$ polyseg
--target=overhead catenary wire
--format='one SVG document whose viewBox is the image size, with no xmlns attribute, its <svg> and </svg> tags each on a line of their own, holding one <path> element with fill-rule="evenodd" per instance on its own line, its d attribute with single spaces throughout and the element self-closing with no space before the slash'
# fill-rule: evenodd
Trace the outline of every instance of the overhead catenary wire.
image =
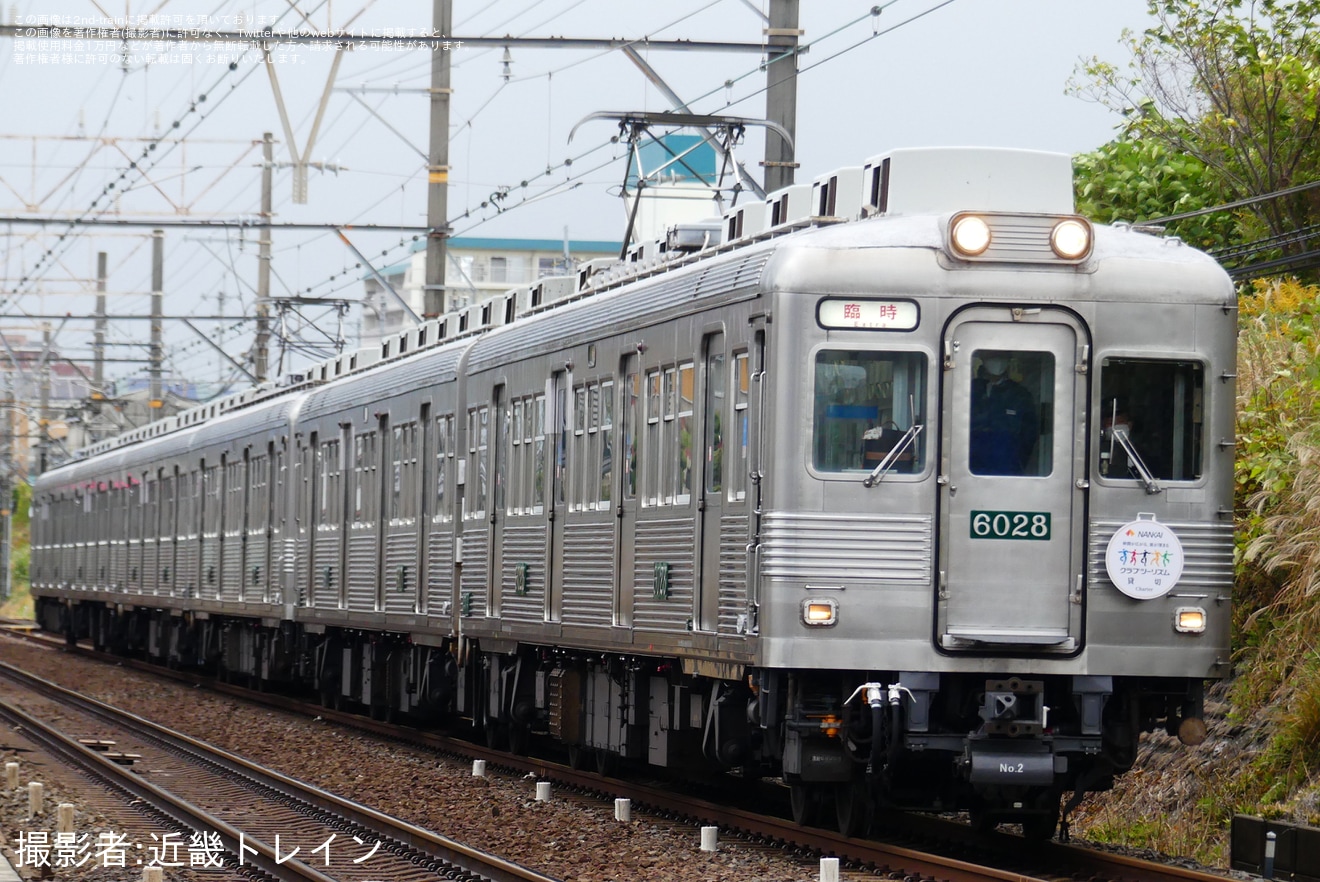
<svg viewBox="0 0 1320 882">
<path fill-rule="evenodd" d="M 887 29 L 874 29 L 871 35 L 807 67 L 802 72 L 813 69 L 880 36 L 891 33 L 935 11 L 951 4 L 954 0 L 945 1 Z M 799 47 L 796 51 L 800 53 L 817 44 L 832 37 L 845 30 L 879 15 L 884 8 L 894 5 L 899 0 L 891 0 L 886 5 L 874 7 L 865 14 L 845 23 L 814 41 Z M 526 188 L 530 183 L 569 165 L 567 160 L 557 166 L 550 167 L 524 180 L 518 185 L 506 185 L 496 189 L 497 193 L 502 192 L 505 198 L 515 187 Z M 526 198 L 517 202 L 496 206 L 495 213 L 482 218 L 465 228 L 462 232 L 469 232 L 482 224 L 528 202 Z M 306 287 L 305 292 L 310 293 L 332 283 L 337 279 L 362 268 L 346 266 L 322 281 Z M 463 219 L 471 218 L 472 214 L 491 208 L 491 198 L 476 206 L 471 205 L 461 213 L 456 215 L 450 221 L 451 226 Z M 486 108 L 506 84 L 502 83 L 464 125 L 468 125 L 477 114 Z M 383 252 L 382 256 L 388 256 L 406 245 L 406 240 L 400 240 L 399 244 Z M 359 281 L 355 275 L 349 282 L 332 288 L 332 292 L 342 291 L 351 284 L 355 284 Z M 663 27 L 668 27 L 707 8 L 703 7 Z M 763 69 L 758 66 L 737 78 L 741 79 L 759 72 Z M 719 92 L 726 84 L 693 100 L 699 100 Z M 603 143 L 588 151 L 586 155 L 610 145 Z M 738 101 L 740 101 L 764 91 L 763 87 Z M 602 166 L 588 172 L 599 170 Z"/>
<path fill-rule="evenodd" d="M 120 171 L 119 177 L 107 184 L 80 216 L 65 227 L 54 246 L 46 251 L 26 277 L 20 279 L 18 284 L 0 300 L 0 307 L 5 306 L 12 299 L 23 294 L 24 283 L 35 282 L 42 277 L 42 268 L 48 264 L 47 258 L 57 257 L 57 250 L 61 254 L 71 246 L 73 242 L 61 246 L 79 226 L 79 221 L 91 216 L 98 217 L 110 210 L 110 204 L 100 207 L 99 203 L 113 192 L 119 182 L 127 179 L 130 172 L 135 172 L 138 178 L 154 167 L 201 124 L 217 105 L 234 93 L 236 85 L 229 92 L 224 94 L 211 106 L 211 110 L 200 115 L 189 130 L 177 140 L 169 141 L 163 135 L 150 142 L 138 159 L 129 162 L 129 166 Z M 170 125 L 176 130 L 189 115 L 197 112 L 198 105 L 205 102 L 210 94 L 229 73 L 233 73 L 237 68 L 235 62 L 220 80 L 206 92 L 201 93 L 183 114 Z M 147 159 L 162 142 L 166 148 L 156 155 L 149 164 L 140 164 L 142 159 Z M 239 84 L 258 68 L 252 67 L 240 79 Z"/>
<path fill-rule="evenodd" d="M 250 66 L 230 89 L 213 102 L 208 110 L 198 114 L 191 127 L 174 141 L 166 139 L 167 131 L 150 142 L 136 160 L 130 160 L 128 167 L 121 170 L 118 178 L 105 186 L 82 216 L 94 213 L 98 216 L 109 210 L 109 204 L 97 210 L 98 203 L 115 189 L 118 182 L 126 179 L 130 172 L 136 172 L 135 177 L 142 177 L 176 149 L 181 144 L 229 97 L 257 70 L 258 66 Z M 230 63 L 226 71 L 207 89 L 191 99 L 188 108 L 176 117 L 169 128 L 177 131 L 190 114 L 198 113 L 198 108 L 223 83 L 224 79 L 238 70 L 238 60 Z M 54 251 L 68 237 L 75 225 L 70 225 L 57 239 L 56 245 L 46 251 L 33 270 L 29 271 L 30 275 L 40 270 L 46 257 L 51 257 Z M 6 301 L 22 293 L 20 287 L 29 278 L 24 278 L 8 295 L 0 298 L 0 306 L 4 306 Z M 293 10 L 282 11 L 276 20 L 276 24 Z M 163 141 L 165 148 L 153 157 L 151 155 Z M 250 52 L 250 47 L 242 52 L 239 60 Z M 317 11 L 327 0 L 323 0 L 313 11 Z M 71 246 L 71 241 L 62 251 Z M 149 163 L 142 162 L 149 159 Z"/>
<path fill-rule="evenodd" d="M 491 219 L 523 205 L 545 198 L 550 194 L 567 189 L 573 189 L 574 183 L 608 165 L 606 164 L 583 172 L 569 173 L 564 181 L 548 186 L 543 192 L 532 186 L 537 182 L 560 171 L 567 170 L 570 163 L 566 161 L 557 165 L 549 165 L 546 171 L 530 175 L 518 184 L 503 185 L 495 189 L 503 195 L 500 200 L 485 199 L 480 205 L 474 200 L 463 212 L 456 214 L 451 223 L 457 225 L 463 220 L 472 220 L 472 223 L 463 228 L 463 232 L 467 232 L 480 226 Z M 306 288 L 309 292 L 316 288 L 318 289 L 334 282 L 343 274 L 351 272 L 351 267 L 345 267 L 341 273 L 336 273 L 329 278 Z M 394 253 L 412 244 L 405 238 L 386 253 Z M 692 16 L 715 4 L 712 3 L 690 12 L 678 20 Z M 544 74 L 548 81 L 553 77 L 553 71 L 549 71 Z M 571 65 L 585 63 L 585 59 L 571 62 Z M 514 196 L 520 190 L 524 191 L 520 199 Z M 602 149 L 611 145 L 601 144 L 594 149 Z M 865 15 L 850 24 L 854 24 L 865 19 Z M 296 247 L 301 249 L 303 243 L 299 243 Z M 195 130 L 195 126 L 189 129 L 189 133 Z M 358 282 L 355 276 L 352 284 Z M 837 29 L 826 37 L 838 32 Z M 819 64 L 806 68 L 809 70 Z M 345 285 L 335 288 L 341 290 Z M 864 43 L 875 37 L 871 36 Z M 236 88 L 238 83 L 230 88 Z M 390 195 L 394 195 L 392 189 Z M 234 267 L 230 267 L 231 273 Z"/>
<path fill-rule="evenodd" d="M 871 35 L 803 69 L 800 73 L 813 69 L 863 45 L 878 37 L 891 33 L 955 2 L 955 0 L 946 0 L 938 4 L 888 28 L 882 29 L 874 29 Z M 795 51 L 800 54 L 812 47 L 862 22 L 878 17 L 883 10 L 900 1 L 890 0 L 888 3 L 872 7 L 868 12 L 849 21 L 811 42 L 798 47 Z M 502 82 L 478 109 L 460 128 L 470 125 L 471 121 L 483 110 L 486 109 L 507 84 Z M 467 219 L 473 211 L 487 208 L 487 199 L 476 209 L 470 206 L 461 215 L 457 215 L 451 220 L 451 224 L 460 219 Z M 692 104 L 710 96 L 716 94 L 727 86 L 727 82 L 719 87 L 695 98 L 688 104 Z M 763 67 L 759 66 L 737 77 L 737 81 L 763 71 Z M 734 104 L 765 91 L 768 85 L 734 102 Z M 702 8 L 686 15 L 664 27 L 669 27 L 685 18 L 689 17 L 697 12 L 704 11 L 707 7 Z M 309 288 L 308 292 L 338 277 L 338 273 L 328 279 Z M 531 180 L 539 179 L 545 174 L 539 173 L 522 182 L 523 187 Z M 536 75 L 527 79 L 537 78 L 548 75 L 564 68 L 557 68 L 553 71 Z M 467 227 L 463 232 L 468 232 L 480 223 Z M 516 204 L 502 209 L 498 214 L 513 208 Z M 553 169 L 547 169 L 546 173 L 550 173 Z M 639 43 L 645 42 L 639 39 Z M 344 271 L 348 270 L 347 266 Z"/>
<path fill-rule="evenodd" d="M 212 85 L 191 101 L 187 109 L 175 119 L 167 131 L 150 142 L 136 160 L 130 160 L 128 167 L 121 170 L 118 178 L 106 185 L 78 219 L 85 219 L 90 215 L 96 217 L 102 216 L 110 207 L 109 199 L 104 207 L 98 208 L 98 203 L 112 192 L 118 182 L 128 179 L 130 172 L 136 172 L 135 178 L 142 178 L 199 128 L 211 113 L 230 96 L 258 68 L 250 67 L 229 90 L 211 104 L 209 110 L 198 114 L 192 125 L 175 140 L 168 140 L 166 136 L 180 127 L 189 114 L 197 113 L 198 109 L 226 78 L 239 68 L 236 60 Z M 60 234 L 55 244 L 42 255 L 34 266 L 7 295 L 0 297 L 0 307 L 10 305 L 24 311 L 15 301 L 24 294 L 24 283 L 37 284 L 47 270 L 57 264 L 73 243 L 70 233 L 78 226 L 76 220 Z M 166 147 L 151 158 L 152 153 L 163 143 Z"/>
</svg>

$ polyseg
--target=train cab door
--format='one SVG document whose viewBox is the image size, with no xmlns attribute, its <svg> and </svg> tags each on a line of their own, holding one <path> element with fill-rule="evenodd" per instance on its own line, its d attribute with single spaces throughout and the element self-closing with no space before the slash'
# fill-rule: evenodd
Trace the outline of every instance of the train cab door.
<svg viewBox="0 0 1320 882">
<path fill-rule="evenodd" d="M 1081 647 L 1085 464 L 1086 330 L 1071 313 L 1046 308 L 1037 310 L 982 307 L 960 312 L 948 326 L 944 342 L 940 494 L 940 535 L 936 640 L 947 651 L 1072 653 Z"/>
</svg>

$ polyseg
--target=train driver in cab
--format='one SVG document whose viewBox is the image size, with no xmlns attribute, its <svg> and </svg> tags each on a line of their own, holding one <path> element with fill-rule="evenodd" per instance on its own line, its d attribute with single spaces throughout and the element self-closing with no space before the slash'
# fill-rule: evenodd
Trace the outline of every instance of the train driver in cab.
<svg viewBox="0 0 1320 882">
<path fill-rule="evenodd" d="M 981 366 L 972 382 L 971 427 L 969 458 L 971 471 L 978 475 L 1018 476 L 1033 473 L 1028 464 L 1039 433 L 1039 414 L 1037 404 L 1029 390 L 1009 375 L 1010 357 L 1007 353 L 995 351 L 980 352 Z"/>
</svg>

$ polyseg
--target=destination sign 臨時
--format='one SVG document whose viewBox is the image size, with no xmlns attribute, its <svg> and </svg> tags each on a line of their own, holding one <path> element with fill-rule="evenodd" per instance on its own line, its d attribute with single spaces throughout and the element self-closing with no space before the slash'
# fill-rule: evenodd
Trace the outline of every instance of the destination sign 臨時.
<svg viewBox="0 0 1320 882">
<path fill-rule="evenodd" d="M 919 316 L 917 305 L 911 301 L 891 300 L 826 298 L 819 302 L 818 321 L 822 327 L 832 329 L 848 329 L 911 330 L 917 328 Z"/>
</svg>

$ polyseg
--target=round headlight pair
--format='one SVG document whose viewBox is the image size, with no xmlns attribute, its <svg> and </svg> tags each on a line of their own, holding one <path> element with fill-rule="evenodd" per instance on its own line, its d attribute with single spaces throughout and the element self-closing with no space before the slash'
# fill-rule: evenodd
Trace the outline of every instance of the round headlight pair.
<svg viewBox="0 0 1320 882">
<path fill-rule="evenodd" d="M 1091 245 L 1091 227 L 1084 221 L 1077 218 L 1066 218 L 1057 222 L 1050 231 L 1049 242 L 1054 254 L 1063 260 L 1074 261 L 1084 258 L 1089 252 Z M 956 217 L 950 231 L 951 244 L 956 251 L 965 257 L 977 257 L 986 252 L 992 241 L 992 233 L 988 222 L 980 216 L 969 214 Z"/>
</svg>

